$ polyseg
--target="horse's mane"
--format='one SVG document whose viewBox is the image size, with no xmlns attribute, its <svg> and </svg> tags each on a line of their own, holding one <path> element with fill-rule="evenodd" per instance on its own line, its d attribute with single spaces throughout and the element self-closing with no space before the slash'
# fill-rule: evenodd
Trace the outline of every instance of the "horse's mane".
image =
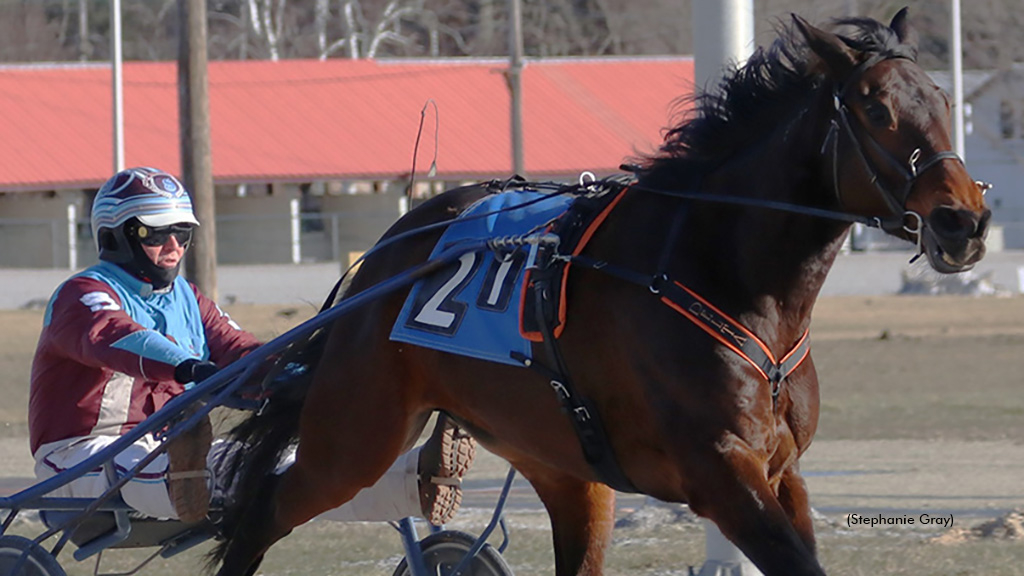
<svg viewBox="0 0 1024 576">
<path fill-rule="evenodd" d="M 745 64 L 730 71 L 715 90 L 699 90 L 677 102 L 678 107 L 693 103 L 693 108 L 678 125 L 669 129 L 658 152 L 639 159 L 641 174 L 647 181 L 666 183 L 699 176 L 717 167 L 741 150 L 769 135 L 803 110 L 808 96 L 823 84 L 825 80 L 818 60 L 793 23 L 779 28 L 778 37 L 768 48 L 758 48 Z M 832 21 L 833 26 L 844 42 L 867 59 L 874 55 L 906 55 L 907 46 L 902 44 L 894 31 L 882 23 L 867 18 L 846 18 Z"/>
</svg>

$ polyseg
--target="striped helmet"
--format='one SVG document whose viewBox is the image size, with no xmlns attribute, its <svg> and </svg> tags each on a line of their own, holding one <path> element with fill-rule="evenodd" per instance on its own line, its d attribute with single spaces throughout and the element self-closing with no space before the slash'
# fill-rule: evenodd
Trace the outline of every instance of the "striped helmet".
<svg viewBox="0 0 1024 576">
<path fill-rule="evenodd" d="M 191 199 L 184 186 L 173 176 L 163 171 L 147 167 L 136 167 L 119 172 L 104 184 L 95 197 L 92 208 L 91 225 L 101 259 L 120 263 L 131 258 L 131 252 L 121 226 L 132 218 L 149 227 L 160 227 L 176 224 L 200 225 L 193 213 Z"/>
</svg>

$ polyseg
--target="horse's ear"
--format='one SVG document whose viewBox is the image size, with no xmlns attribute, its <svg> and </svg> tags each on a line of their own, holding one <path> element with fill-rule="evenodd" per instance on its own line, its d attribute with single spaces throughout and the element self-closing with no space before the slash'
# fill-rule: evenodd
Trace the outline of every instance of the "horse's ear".
<svg viewBox="0 0 1024 576">
<path fill-rule="evenodd" d="M 819 29 L 811 25 L 806 20 L 795 14 L 791 14 L 796 27 L 804 37 L 810 49 L 823 60 L 834 79 L 843 80 L 857 66 L 856 53 L 836 35 Z"/>
<path fill-rule="evenodd" d="M 908 17 L 908 8 L 906 6 L 896 13 L 891 22 L 890 27 L 896 34 L 901 43 L 911 48 L 916 56 L 919 40 L 918 33 L 910 23 Z"/>
</svg>

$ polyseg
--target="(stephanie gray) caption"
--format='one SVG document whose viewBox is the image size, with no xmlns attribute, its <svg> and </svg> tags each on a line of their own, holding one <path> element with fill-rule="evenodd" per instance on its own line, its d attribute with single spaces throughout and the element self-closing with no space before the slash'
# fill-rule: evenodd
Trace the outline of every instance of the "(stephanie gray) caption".
<svg viewBox="0 0 1024 576">
<path fill-rule="evenodd" d="M 871 527 L 882 526 L 917 525 L 951 528 L 954 522 L 953 514 L 940 515 L 925 513 L 918 515 L 907 515 L 883 516 L 882 514 L 866 515 L 852 513 L 847 515 L 846 522 L 848 527 L 863 526 Z"/>
</svg>

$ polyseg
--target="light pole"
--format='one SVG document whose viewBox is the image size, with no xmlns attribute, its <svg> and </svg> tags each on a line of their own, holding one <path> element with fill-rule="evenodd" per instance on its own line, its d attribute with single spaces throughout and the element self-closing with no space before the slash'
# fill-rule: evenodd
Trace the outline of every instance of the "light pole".
<svg viewBox="0 0 1024 576">
<path fill-rule="evenodd" d="M 114 173 L 119 172 L 125 168 L 124 147 L 123 91 L 122 72 L 122 41 L 120 0 L 112 0 L 110 5 L 111 33 L 112 72 L 113 94 L 113 141 Z"/>
<path fill-rule="evenodd" d="M 698 90 L 717 91 L 726 69 L 731 65 L 744 63 L 753 52 L 754 34 L 754 9 L 752 0 L 692 0 L 692 21 L 694 44 L 695 63 L 694 82 Z"/>
<path fill-rule="evenodd" d="M 953 93 L 954 105 L 952 110 L 953 114 L 953 127 L 954 149 L 959 156 L 966 161 L 964 140 L 965 134 L 963 81 L 962 73 L 961 18 L 961 11 L 960 0 L 951 0 L 951 69 L 953 82 Z"/>
</svg>

